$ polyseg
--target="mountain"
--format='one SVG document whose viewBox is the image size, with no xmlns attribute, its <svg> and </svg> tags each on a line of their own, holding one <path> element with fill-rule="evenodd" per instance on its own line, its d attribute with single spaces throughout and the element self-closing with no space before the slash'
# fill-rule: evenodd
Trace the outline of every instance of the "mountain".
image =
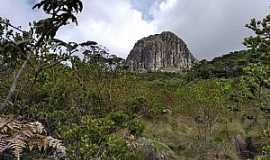
<svg viewBox="0 0 270 160">
<path fill-rule="evenodd" d="M 166 31 L 161 33 L 162 34 L 151 35 L 148 37 L 142 38 L 141 40 L 137 41 L 134 47 L 131 51 L 127 58 L 126 63 L 130 70 L 130 71 L 149 72 L 161 71 L 164 72 L 179 72 L 189 70 L 193 64 L 196 60 L 189 50 L 185 42 L 176 35 L 174 33 Z"/>
</svg>

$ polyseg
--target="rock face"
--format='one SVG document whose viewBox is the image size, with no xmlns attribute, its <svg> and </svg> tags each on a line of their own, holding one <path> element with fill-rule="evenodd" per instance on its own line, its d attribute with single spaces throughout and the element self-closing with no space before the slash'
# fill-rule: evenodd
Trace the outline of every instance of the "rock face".
<svg viewBox="0 0 270 160">
<path fill-rule="evenodd" d="M 147 72 L 163 71 L 164 72 L 179 72 L 189 70 L 193 64 L 196 60 L 187 47 L 184 41 L 171 32 L 163 32 L 160 34 L 152 35 L 137 41 L 134 47 L 131 51 L 127 58 L 126 63 L 130 71 Z"/>
</svg>

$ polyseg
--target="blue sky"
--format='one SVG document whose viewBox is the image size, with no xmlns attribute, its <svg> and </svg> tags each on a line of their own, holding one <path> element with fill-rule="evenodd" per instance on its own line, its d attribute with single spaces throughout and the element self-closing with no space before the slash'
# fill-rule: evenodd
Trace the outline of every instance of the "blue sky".
<svg viewBox="0 0 270 160">
<path fill-rule="evenodd" d="M 33 5 L 35 2 L 35 0 L 27 0 L 26 4 L 27 2 L 29 5 Z"/>
<path fill-rule="evenodd" d="M 152 6 L 156 3 L 157 3 L 157 0 L 131 0 L 131 4 L 134 8 L 135 9 L 141 12 L 142 12 L 143 18 L 144 19 L 148 21 L 154 20 L 153 19 L 154 17 L 153 16 L 150 12 Z"/>
<path fill-rule="evenodd" d="M 185 41 L 186 41 L 191 51 L 197 58 L 202 59 L 206 58 L 208 59 L 236 50 L 243 49 L 242 41 L 244 37 L 251 35 L 251 32 L 243 26 L 252 18 L 261 18 L 269 13 L 270 1 L 266 0 L 82 0 L 84 4 L 84 9 L 82 13 L 78 15 L 79 26 L 71 25 L 67 26 L 60 30 L 56 37 L 69 41 L 75 41 L 80 42 L 88 40 L 93 40 L 107 47 L 113 53 L 122 57 L 126 57 L 136 41 L 146 36 L 164 31 L 172 31 Z M 26 27 L 29 21 L 32 21 L 44 16 L 41 12 L 32 10 L 32 5 L 34 0 L 0 0 L 0 16 L 8 18 L 15 24 Z"/>
</svg>

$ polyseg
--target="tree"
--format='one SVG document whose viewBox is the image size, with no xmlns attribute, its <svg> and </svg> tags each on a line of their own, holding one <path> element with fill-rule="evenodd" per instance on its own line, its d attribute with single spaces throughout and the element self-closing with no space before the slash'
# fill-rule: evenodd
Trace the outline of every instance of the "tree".
<svg viewBox="0 0 270 160">
<path fill-rule="evenodd" d="M 11 83 L 5 99 L 0 104 L 0 112 L 7 108 L 7 106 L 12 106 L 17 101 L 13 98 L 18 85 L 26 71 L 33 70 L 33 80 L 28 79 L 29 83 L 35 84 L 39 73 L 43 70 L 54 66 L 69 58 L 76 48 L 76 44 L 72 43 L 66 43 L 60 40 L 54 38 L 59 28 L 72 22 L 77 23 L 76 14 L 82 11 L 83 8 L 81 0 L 42 0 L 34 6 L 33 9 L 40 8 L 47 13 L 49 17 L 30 24 L 30 28 L 29 31 L 25 31 L 20 28 L 10 24 L 9 20 L 0 17 L 0 75 L 15 73 L 15 77 Z M 12 151 L 16 159 L 19 160 L 24 149 L 31 151 L 34 146 L 40 149 L 49 150 L 49 148 L 53 148 L 64 153 L 65 147 L 62 145 L 60 140 L 44 135 L 43 125 L 39 122 L 33 123 L 28 121 L 24 116 L 10 119 L 5 119 L 1 114 L 0 119 L 0 154 L 2 159 L 5 152 Z"/>
<path fill-rule="evenodd" d="M 266 17 L 261 20 L 257 20 L 254 18 L 252 19 L 250 23 L 246 25 L 246 27 L 252 30 L 255 34 L 255 36 L 251 36 L 244 39 L 244 45 L 252 51 L 252 53 L 257 55 L 259 59 L 269 66 L 270 62 L 270 15 L 267 15 Z"/>
<path fill-rule="evenodd" d="M 43 68 L 51 67 L 59 63 L 65 59 L 66 55 L 59 58 L 59 56 L 52 56 L 48 54 L 49 50 L 47 46 L 56 46 L 55 50 L 60 46 L 65 46 L 70 52 L 73 48 L 70 44 L 67 48 L 67 43 L 62 43 L 62 41 L 56 40 L 55 41 L 54 37 L 59 28 L 72 22 L 77 23 L 77 19 L 75 15 L 83 10 L 83 6 L 81 0 L 66 0 L 62 1 L 56 0 L 52 1 L 50 0 L 43 0 L 32 8 L 42 8 L 44 12 L 50 16 L 48 18 L 44 19 L 34 22 L 29 31 L 24 31 L 19 28 L 14 26 L 10 24 L 8 20 L 0 19 L 1 52 L 0 53 L 3 62 L 7 62 L 7 59 L 11 59 L 8 62 L 17 64 L 16 63 L 19 59 L 23 60 L 21 66 L 17 72 L 15 77 L 11 85 L 8 93 L 5 99 L 5 101 L 0 104 L 0 112 L 8 105 L 12 104 L 12 97 L 16 89 L 19 80 L 22 74 L 30 60 L 33 59 L 39 64 L 40 60 L 45 60 L 45 65 L 44 63 L 37 68 L 35 75 Z M 9 28 L 17 29 L 16 30 L 21 33 L 13 33 L 13 30 Z M 53 59 L 53 63 L 48 60 Z"/>
<path fill-rule="evenodd" d="M 263 88 L 269 88 L 270 84 L 270 15 L 267 15 L 266 17 L 261 20 L 257 20 L 253 18 L 250 23 L 245 26 L 252 30 L 255 34 L 255 36 L 251 36 L 244 39 L 244 45 L 251 50 L 251 53 L 254 54 L 254 62 L 245 68 L 244 71 L 246 74 L 250 76 L 250 80 L 252 80 L 256 85 L 257 83 L 258 97 L 261 106 L 262 99 L 261 101 Z"/>
<path fill-rule="evenodd" d="M 252 30 L 255 34 L 255 36 L 251 36 L 247 38 L 245 38 L 244 43 L 245 46 L 250 49 L 253 55 L 254 59 L 253 63 L 244 69 L 248 76 L 248 80 L 253 82 L 253 84 L 258 87 L 256 87 L 257 91 L 255 94 L 257 98 L 260 109 L 267 115 L 269 115 L 270 111 L 269 104 L 270 101 L 269 96 L 269 90 L 267 93 L 267 89 L 264 93 L 265 88 L 270 88 L 270 15 L 267 15 L 266 17 L 261 20 L 252 19 L 250 23 L 245 26 Z M 265 139 L 269 139 L 269 134 L 264 134 L 264 133 L 269 133 L 269 120 L 266 115 L 267 121 L 267 123 L 265 129 L 263 129 L 263 136 L 264 135 Z M 264 146 L 268 148 L 269 145 Z"/>
</svg>

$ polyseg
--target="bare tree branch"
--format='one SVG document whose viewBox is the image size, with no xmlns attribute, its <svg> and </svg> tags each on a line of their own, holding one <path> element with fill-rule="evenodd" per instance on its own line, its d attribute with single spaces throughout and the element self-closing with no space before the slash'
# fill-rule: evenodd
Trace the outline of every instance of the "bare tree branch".
<svg viewBox="0 0 270 160">
<path fill-rule="evenodd" d="M 31 57 L 31 53 L 28 53 L 27 58 L 24 62 L 19 70 L 16 75 L 14 80 L 13 81 L 7 96 L 5 100 L 5 101 L 0 104 L 0 112 L 4 110 L 3 109 L 9 104 L 6 102 L 11 102 L 12 95 L 13 95 L 16 89 L 18 81 L 26 67 L 28 62 L 29 61 Z"/>
<path fill-rule="evenodd" d="M 8 95 L 6 99 L 9 100 L 10 100 L 16 88 L 17 84 L 18 81 L 21 76 L 21 75 L 23 71 L 26 67 L 27 64 L 31 57 L 31 55 L 32 54 L 28 53 L 27 58 L 24 62 L 23 64 L 17 73 L 14 80 L 13 81 L 9 91 Z"/>
</svg>

